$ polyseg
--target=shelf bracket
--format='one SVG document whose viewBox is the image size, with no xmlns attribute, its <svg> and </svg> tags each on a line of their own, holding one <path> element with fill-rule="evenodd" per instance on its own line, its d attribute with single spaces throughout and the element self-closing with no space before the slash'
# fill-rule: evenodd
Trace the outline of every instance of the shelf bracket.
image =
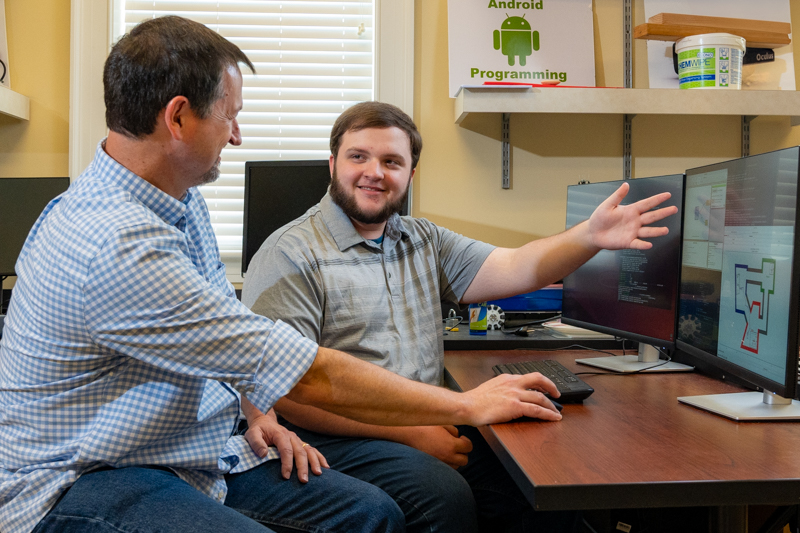
<svg viewBox="0 0 800 533">
<path fill-rule="evenodd" d="M 502 132 L 501 141 L 502 147 L 502 189 L 510 189 L 510 113 L 502 113 Z"/>
<path fill-rule="evenodd" d="M 623 40 L 624 88 L 633 88 L 633 69 L 632 46 L 632 0 L 624 0 L 623 17 Z M 632 176 L 632 120 L 635 115 L 625 114 L 623 117 L 623 180 L 629 180 Z"/>
<path fill-rule="evenodd" d="M 623 41 L 624 65 L 624 88 L 633 88 L 633 72 L 632 49 L 632 28 L 633 24 L 632 17 L 632 0 L 624 0 L 623 18 L 624 16 L 623 25 L 624 37 Z"/>
<path fill-rule="evenodd" d="M 741 118 L 741 137 L 742 141 L 741 156 L 746 157 L 750 155 L 750 124 L 752 120 L 756 118 L 756 116 L 750 115 L 743 115 Z"/>
<path fill-rule="evenodd" d="M 637 115 L 631 114 L 625 114 L 623 117 L 623 179 L 628 180 L 632 178 L 632 119 Z"/>
</svg>

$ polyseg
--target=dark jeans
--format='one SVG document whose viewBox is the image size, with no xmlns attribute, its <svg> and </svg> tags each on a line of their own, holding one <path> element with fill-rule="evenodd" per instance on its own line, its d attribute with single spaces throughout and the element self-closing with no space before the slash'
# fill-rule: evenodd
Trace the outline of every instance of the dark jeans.
<svg viewBox="0 0 800 533">
<path fill-rule="evenodd" d="M 288 532 L 404 532 L 404 516 L 394 501 L 378 488 L 334 471 L 326 471 L 320 476 L 310 475 L 308 484 L 300 484 L 295 475 L 284 481 L 280 474 L 280 461 L 273 460 L 244 473 L 226 476 L 228 493 L 224 506 L 196 490 L 169 471 L 161 468 L 135 467 L 97 471 L 81 476 L 37 527 L 34 532 L 73 533 L 99 532 L 106 533 L 137 532 L 184 533 L 188 531 L 203 533 L 262 533 L 271 531 Z"/>
<path fill-rule="evenodd" d="M 468 464 L 457 471 L 440 461 L 414 448 L 388 441 L 327 436 L 306 430 L 282 420 L 283 424 L 319 450 L 327 459 L 331 468 L 379 487 L 392 497 L 406 516 L 406 527 L 409 532 L 470 531 L 501 532 L 531 531 L 552 532 L 572 531 L 577 522 L 577 512 L 535 512 L 477 429 L 469 426 L 458 427 L 460 434 L 467 436 L 474 444 Z"/>
</svg>

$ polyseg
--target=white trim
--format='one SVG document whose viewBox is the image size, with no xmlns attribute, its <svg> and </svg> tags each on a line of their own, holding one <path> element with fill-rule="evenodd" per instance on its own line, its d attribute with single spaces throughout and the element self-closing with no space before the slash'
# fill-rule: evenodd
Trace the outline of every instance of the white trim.
<svg viewBox="0 0 800 533">
<path fill-rule="evenodd" d="M 69 174 L 72 179 L 77 178 L 93 159 L 97 143 L 106 136 L 105 113 L 102 80 L 103 65 L 110 49 L 109 36 L 109 28 L 110 0 L 78 0 L 71 2 L 70 77 L 69 156 Z"/>
<path fill-rule="evenodd" d="M 414 0 L 376 0 L 376 18 L 378 22 L 378 36 L 376 48 L 376 77 L 377 83 L 375 97 L 378 101 L 390 103 L 397 106 L 413 118 L 414 64 Z M 408 196 L 408 212 L 412 215 L 413 181 Z"/>
<path fill-rule="evenodd" d="M 414 0 L 376 0 L 376 16 L 379 24 L 377 50 L 377 83 L 376 100 L 396 105 L 410 116 L 413 116 L 414 63 Z"/>
</svg>

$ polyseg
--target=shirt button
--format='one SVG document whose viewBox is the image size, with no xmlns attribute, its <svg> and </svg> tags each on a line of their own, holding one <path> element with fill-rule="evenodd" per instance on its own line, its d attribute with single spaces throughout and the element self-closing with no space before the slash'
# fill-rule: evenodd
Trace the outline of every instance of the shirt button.
<svg viewBox="0 0 800 533">
<path fill-rule="evenodd" d="M 391 278 L 392 276 L 392 274 L 390 273 L 388 273 L 388 278 Z"/>
</svg>

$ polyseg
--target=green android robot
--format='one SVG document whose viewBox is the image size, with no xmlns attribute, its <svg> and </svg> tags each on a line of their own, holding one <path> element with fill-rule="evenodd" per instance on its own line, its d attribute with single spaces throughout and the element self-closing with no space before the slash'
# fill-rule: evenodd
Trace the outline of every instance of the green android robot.
<svg viewBox="0 0 800 533">
<path fill-rule="evenodd" d="M 494 49 L 498 50 L 502 48 L 502 54 L 508 56 L 508 64 L 511 66 L 515 65 L 515 56 L 519 56 L 519 61 L 521 66 L 525 66 L 527 56 L 531 55 L 534 50 L 539 51 L 539 31 L 533 31 L 529 22 L 525 20 L 524 17 L 508 17 L 502 24 L 502 29 L 493 31 Z"/>
</svg>

